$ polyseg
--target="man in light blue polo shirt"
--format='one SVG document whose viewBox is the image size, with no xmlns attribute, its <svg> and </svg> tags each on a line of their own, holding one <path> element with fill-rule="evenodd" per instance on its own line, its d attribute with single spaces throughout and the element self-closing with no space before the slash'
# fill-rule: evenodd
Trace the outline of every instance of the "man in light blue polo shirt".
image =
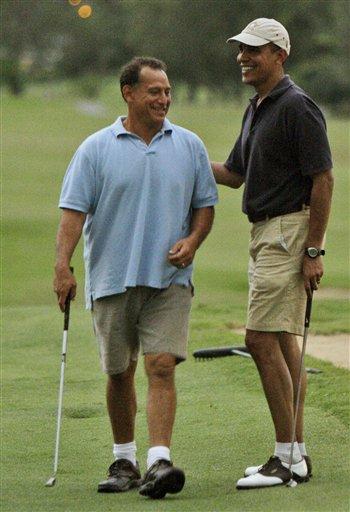
<svg viewBox="0 0 350 512">
<path fill-rule="evenodd" d="M 171 101 L 170 87 L 164 63 L 156 59 L 135 58 L 123 68 L 120 80 L 121 92 L 128 108 L 128 115 L 87 138 L 77 150 L 65 175 L 59 205 L 63 212 L 58 232 L 54 287 L 62 312 L 68 295 L 75 298 L 76 282 L 69 269 L 70 259 L 84 230 L 86 281 L 85 287 L 87 307 L 92 310 L 94 328 L 99 344 L 102 368 L 107 375 L 107 403 L 114 439 L 113 453 L 115 460 L 109 469 L 108 478 L 99 484 L 98 492 L 119 492 L 140 486 L 140 494 L 154 498 L 181 491 L 185 480 L 184 472 L 171 463 L 170 444 L 176 409 L 175 365 L 186 358 L 188 322 L 192 296 L 192 264 L 196 251 L 211 229 L 217 197 L 216 187 L 205 147 L 195 134 L 169 122 L 166 117 Z M 147 470 L 142 480 L 136 457 L 135 429 L 136 399 L 134 380 L 139 348 L 143 351 L 148 384 L 147 415 L 150 443 L 147 460 Z"/>
</svg>

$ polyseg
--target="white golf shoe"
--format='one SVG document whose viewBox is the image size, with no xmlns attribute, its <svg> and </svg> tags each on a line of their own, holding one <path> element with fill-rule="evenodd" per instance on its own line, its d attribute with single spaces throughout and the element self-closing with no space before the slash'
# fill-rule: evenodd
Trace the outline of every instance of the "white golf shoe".
<svg viewBox="0 0 350 512">
<path fill-rule="evenodd" d="M 304 458 L 307 468 L 307 475 L 304 475 L 304 467 L 300 463 L 292 464 L 291 468 L 293 479 L 299 483 L 307 482 L 312 475 L 312 467 L 311 460 L 309 456 L 305 456 Z M 247 467 L 244 473 L 244 477 L 250 476 L 259 472 L 263 465 L 258 466 L 253 466 Z M 289 464 L 288 467 L 289 469 Z"/>
<path fill-rule="evenodd" d="M 236 485 L 237 489 L 247 489 L 269 487 L 278 485 L 287 484 L 293 477 L 292 473 L 289 469 L 289 464 L 282 462 L 277 456 L 271 456 L 267 463 L 260 467 L 260 469 L 256 472 L 238 480 Z M 304 459 L 298 463 L 293 465 L 293 473 L 297 474 L 299 478 L 308 479 L 308 472 L 306 463 Z"/>
</svg>

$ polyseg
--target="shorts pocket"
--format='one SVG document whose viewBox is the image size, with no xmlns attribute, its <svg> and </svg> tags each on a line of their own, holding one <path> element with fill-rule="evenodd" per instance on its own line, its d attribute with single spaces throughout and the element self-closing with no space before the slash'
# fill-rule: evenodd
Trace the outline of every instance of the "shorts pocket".
<svg viewBox="0 0 350 512">
<path fill-rule="evenodd" d="M 308 221 L 305 217 L 296 219 L 291 218 L 287 218 L 282 216 L 280 219 L 279 243 L 284 250 L 293 256 L 298 256 L 303 254 L 305 246 L 308 233 L 308 228 L 309 224 Z"/>
</svg>

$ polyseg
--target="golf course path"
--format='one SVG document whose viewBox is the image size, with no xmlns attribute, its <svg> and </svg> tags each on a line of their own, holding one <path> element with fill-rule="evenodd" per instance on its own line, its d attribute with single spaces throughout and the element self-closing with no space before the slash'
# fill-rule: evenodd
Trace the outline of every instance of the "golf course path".
<svg viewBox="0 0 350 512">
<path fill-rule="evenodd" d="M 337 366 L 350 369 L 350 337 L 349 333 L 335 333 L 330 335 L 313 335 L 311 334 L 308 336 L 306 352 L 311 356 L 329 361 Z M 330 288 L 323 288 L 321 287 L 314 295 L 315 300 L 332 299 L 350 300 L 350 293 L 348 289 Z M 300 345 L 303 343 L 300 337 Z"/>
<path fill-rule="evenodd" d="M 349 370 L 350 368 L 350 356 L 349 352 L 350 338 L 349 334 L 345 333 L 338 333 L 340 334 L 324 335 L 315 335 L 309 334 L 307 341 L 306 352 L 307 354 L 317 358 L 326 360 L 332 363 L 336 366 L 345 368 Z M 302 344 L 302 340 L 300 337 L 300 347 Z"/>
<path fill-rule="evenodd" d="M 307 338 L 306 353 L 311 356 L 316 358 L 325 360 L 330 362 L 336 366 L 350 370 L 350 335 L 347 333 L 337 333 L 329 335 L 320 335 L 318 334 L 314 335 L 309 333 Z M 246 330 L 242 327 L 240 328 L 231 329 L 234 333 L 244 335 Z M 302 337 L 297 337 L 301 348 L 302 345 Z"/>
</svg>

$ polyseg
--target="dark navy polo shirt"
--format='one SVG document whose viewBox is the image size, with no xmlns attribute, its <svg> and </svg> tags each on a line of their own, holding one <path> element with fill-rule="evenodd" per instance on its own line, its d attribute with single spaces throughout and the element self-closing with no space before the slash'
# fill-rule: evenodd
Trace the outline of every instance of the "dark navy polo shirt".
<svg viewBox="0 0 350 512">
<path fill-rule="evenodd" d="M 285 214 L 300 210 L 303 204 L 309 204 L 312 186 L 312 176 L 332 168 L 331 154 L 326 132 L 326 124 L 323 114 L 311 98 L 286 75 L 262 102 L 257 108 L 258 94 L 251 100 L 243 118 L 241 133 L 225 164 L 228 169 L 236 172 L 244 177 L 245 185 L 242 209 L 252 223 L 267 217 L 271 217 Z"/>
</svg>

